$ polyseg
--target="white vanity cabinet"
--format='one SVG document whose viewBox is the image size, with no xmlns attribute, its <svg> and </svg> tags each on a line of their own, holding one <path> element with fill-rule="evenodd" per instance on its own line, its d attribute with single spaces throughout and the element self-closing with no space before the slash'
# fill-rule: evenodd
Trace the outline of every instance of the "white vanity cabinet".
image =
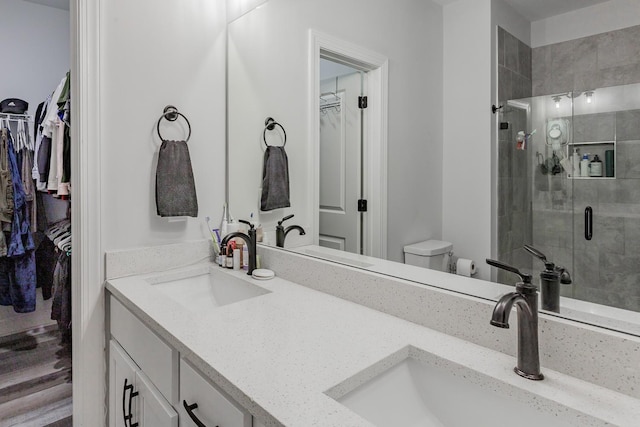
<svg viewBox="0 0 640 427">
<path fill-rule="evenodd" d="M 262 426 L 241 406 L 227 397 L 179 356 L 178 352 L 161 339 L 117 300 L 110 295 L 109 299 L 110 329 L 111 336 L 109 348 L 109 427 L 258 427 Z"/>
</svg>

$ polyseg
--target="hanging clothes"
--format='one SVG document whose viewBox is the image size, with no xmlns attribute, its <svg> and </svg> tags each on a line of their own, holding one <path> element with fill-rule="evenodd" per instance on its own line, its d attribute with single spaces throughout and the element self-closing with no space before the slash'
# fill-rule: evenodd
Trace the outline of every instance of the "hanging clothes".
<svg viewBox="0 0 640 427">
<path fill-rule="evenodd" d="M 34 249 L 34 244 L 31 234 L 26 200 L 16 154 L 14 150 L 12 138 L 9 129 L 3 129 L 0 149 L 5 148 L 4 140 L 6 140 L 6 155 L 4 150 L 0 155 L 2 159 L 6 156 L 12 184 L 13 198 L 13 213 L 11 227 L 7 244 L 7 258 L 3 258 L 0 273 L 0 305 L 12 305 L 15 311 L 21 313 L 31 312 L 35 310 L 36 302 L 36 271 Z"/>
<path fill-rule="evenodd" d="M 4 232 L 10 232 L 13 219 L 14 206 L 13 189 L 13 185 L 9 166 L 8 149 L 8 129 L 2 128 L 0 138 L 0 256 L 6 256 L 8 248 Z"/>
<path fill-rule="evenodd" d="M 53 295 L 51 319 L 57 321 L 62 337 L 62 343 L 71 341 L 71 259 L 68 252 L 60 250 L 58 257 L 53 276 Z"/>
</svg>

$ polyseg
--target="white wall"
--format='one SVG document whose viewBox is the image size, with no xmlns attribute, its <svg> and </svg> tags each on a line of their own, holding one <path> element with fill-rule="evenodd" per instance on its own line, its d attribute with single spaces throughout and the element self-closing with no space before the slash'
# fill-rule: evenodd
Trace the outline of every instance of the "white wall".
<svg viewBox="0 0 640 427">
<path fill-rule="evenodd" d="M 2 71 L 0 81 L 0 100 L 7 98 L 20 98 L 29 102 L 29 113 L 34 114 L 39 103 L 54 91 L 60 81 L 70 68 L 69 49 L 70 25 L 69 12 L 20 0 L 0 0 L 0 39 L 2 43 Z"/>
<path fill-rule="evenodd" d="M 209 237 L 203 224 L 206 215 L 219 218 L 224 200 L 225 159 L 225 36 L 226 10 L 224 1 L 198 0 L 181 1 L 159 0 L 110 0 L 102 2 L 101 19 L 101 107 L 102 135 L 100 140 L 102 165 L 102 228 L 104 249 L 109 250 L 154 245 Z M 157 216 L 155 202 L 155 168 L 160 140 L 156 133 L 156 122 L 167 104 L 175 105 L 190 121 L 193 130 L 189 145 L 199 205 L 199 217 L 172 223 Z M 184 139 L 186 133 L 175 124 L 164 127 L 163 137 L 170 139 Z"/>
<path fill-rule="evenodd" d="M 461 257 L 474 259 L 479 269 L 478 277 L 489 280 L 490 270 L 483 261 L 491 255 L 492 171 L 492 114 L 490 108 L 492 101 L 492 55 L 491 0 L 461 0 L 444 6 L 444 100 L 443 197 L 442 211 L 443 223 L 442 239 L 453 243 L 456 254 Z"/>
<path fill-rule="evenodd" d="M 640 24 L 640 2 L 636 0 L 610 0 L 610 1 L 545 19 L 533 22 L 531 28 L 532 47 L 538 47 L 589 36 L 605 32 L 617 30 Z"/>
<path fill-rule="evenodd" d="M 491 10 L 492 12 L 492 25 L 493 31 L 496 25 L 501 27 L 514 36 L 531 47 L 531 25 L 529 21 L 523 17 L 512 7 L 503 0 L 492 0 Z M 494 44 L 494 48 L 498 45 Z"/>
<path fill-rule="evenodd" d="M 229 25 L 229 70 L 230 98 L 229 122 L 231 166 L 230 203 L 235 217 L 245 217 L 251 212 L 258 213 L 263 147 L 261 142 L 264 118 L 272 116 L 286 128 L 288 139 L 286 147 L 289 159 L 292 207 L 260 215 L 259 222 L 272 228 L 277 220 L 290 213 L 297 215 L 294 222 L 311 228 L 313 207 L 309 163 L 310 149 L 309 132 L 308 29 L 313 29 L 361 46 L 389 58 L 388 257 L 401 262 L 403 245 L 431 237 L 439 238 L 441 231 L 442 168 L 441 163 L 442 105 L 442 22 L 440 6 L 428 2 L 411 0 L 394 1 L 386 0 L 366 1 L 270 0 L 261 7 Z M 395 29 L 391 24 L 401 25 Z"/>
</svg>

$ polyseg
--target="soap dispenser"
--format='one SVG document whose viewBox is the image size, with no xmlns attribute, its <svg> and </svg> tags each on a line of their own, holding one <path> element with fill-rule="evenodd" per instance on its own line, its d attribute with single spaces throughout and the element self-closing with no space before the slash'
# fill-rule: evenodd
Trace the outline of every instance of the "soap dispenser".
<svg viewBox="0 0 640 427">
<path fill-rule="evenodd" d="M 593 160 L 591 161 L 590 166 L 590 176 L 595 177 L 602 177 L 602 161 L 600 160 L 598 155 L 595 155 Z"/>
</svg>

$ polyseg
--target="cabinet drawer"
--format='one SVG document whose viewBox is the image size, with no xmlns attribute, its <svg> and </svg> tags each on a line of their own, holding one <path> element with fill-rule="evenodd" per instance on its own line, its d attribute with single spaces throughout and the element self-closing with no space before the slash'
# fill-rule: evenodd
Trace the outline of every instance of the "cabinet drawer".
<svg viewBox="0 0 640 427">
<path fill-rule="evenodd" d="M 178 381 L 178 352 L 165 343 L 117 300 L 112 296 L 110 300 L 110 321 L 111 335 L 126 351 L 129 355 L 144 372 L 166 399 L 173 404 L 177 403 Z"/>
<path fill-rule="evenodd" d="M 252 427 L 252 416 L 236 403 L 228 399 L 215 387 L 204 378 L 185 361 L 180 359 L 180 392 L 179 423 L 180 427 L 192 427 L 196 425 L 185 409 L 185 404 L 190 405 L 197 404 L 197 408 L 193 409 L 193 413 L 205 426 L 244 427 Z"/>
</svg>

